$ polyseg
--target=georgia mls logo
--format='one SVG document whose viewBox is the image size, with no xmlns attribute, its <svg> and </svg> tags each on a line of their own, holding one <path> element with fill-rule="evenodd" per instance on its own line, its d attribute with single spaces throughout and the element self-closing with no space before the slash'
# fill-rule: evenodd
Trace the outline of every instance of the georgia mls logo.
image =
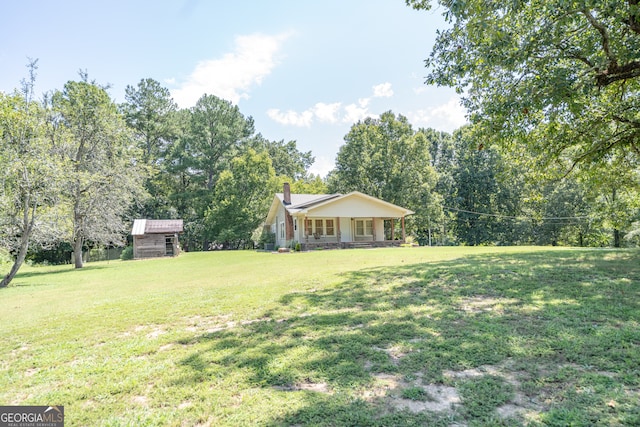
<svg viewBox="0 0 640 427">
<path fill-rule="evenodd" d="M 64 427 L 64 406 L 0 406 L 0 427 Z"/>
</svg>

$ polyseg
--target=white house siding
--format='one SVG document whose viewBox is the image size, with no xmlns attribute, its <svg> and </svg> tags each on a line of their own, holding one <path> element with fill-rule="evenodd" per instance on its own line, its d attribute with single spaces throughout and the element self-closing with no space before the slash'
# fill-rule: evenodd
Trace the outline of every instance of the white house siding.
<svg viewBox="0 0 640 427">
<path fill-rule="evenodd" d="M 335 201 L 323 206 L 314 207 L 312 210 L 314 217 L 346 217 L 353 218 L 358 217 L 362 218 L 383 217 L 400 217 L 404 215 L 404 211 L 381 203 L 377 203 L 367 198 L 361 197 L 354 195 L 354 196 Z"/>
</svg>

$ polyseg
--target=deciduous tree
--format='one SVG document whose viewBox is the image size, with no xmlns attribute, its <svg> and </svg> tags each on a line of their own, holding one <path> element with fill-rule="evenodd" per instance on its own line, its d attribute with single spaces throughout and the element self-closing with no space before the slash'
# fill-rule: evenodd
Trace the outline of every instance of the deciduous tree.
<svg viewBox="0 0 640 427">
<path fill-rule="evenodd" d="M 32 62 L 29 67 L 31 78 L 23 83 L 22 94 L 6 95 L 0 92 L 0 169 L 2 173 L 0 180 L 0 247 L 7 249 L 16 256 L 9 272 L 0 279 L 0 287 L 7 287 L 22 265 L 29 249 L 34 243 L 44 245 L 55 241 L 58 237 L 58 218 L 55 213 L 55 206 L 60 197 L 60 190 L 59 186 L 62 170 L 54 155 L 52 146 L 44 135 L 44 111 L 41 104 L 33 100 L 33 86 L 35 75 L 36 63 Z"/>
<path fill-rule="evenodd" d="M 67 192 L 73 225 L 69 239 L 73 244 L 76 269 L 83 266 L 82 251 L 85 244 L 89 242 L 107 245 L 121 245 L 127 230 L 124 215 L 142 189 L 143 174 L 139 166 L 138 156 L 132 134 L 105 89 L 94 82 L 89 82 L 85 73 L 81 81 L 68 81 L 62 91 L 56 91 L 52 97 L 52 114 L 50 135 L 67 166 Z"/>
<path fill-rule="evenodd" d="M 241 155 L 231 160 L 229 168 L 221 173 L 213 195 L 212 203 L 205 216 L 206 233 L 211 240 L 223 243 L 234 248 L 250 241 L 253 233 L 264 219 L 265 213 L 276 189 L 275 173 L 269 156 L 267 152 L 258 153 L 251 148 Z"/>
<path fill-rule="evenodd" d="M 505 143 L 529 143 L 531 148 L 549 157 L 568 157 L 573 164 L 604 159 L 609 152 L 621 155 L 633 154 L 636 166 L 640 155 L 640 42 L 640 6 L 636 0 L 536 0 L 514 1 L 490 0 L 439 0 L 446 9 L 445 16 L 451 27 L 440 31 L 426 64 L 429 69 L 428 83 L 455 87 L 462 95 L 472 121 L 483 127 L 487 138 L 499 137 Z M 433 2 L 426 0 L 407 0 L 408 4 L 419 9 L 429 8 Z"/>
<path fill-rule="evenodd" d="M 346 193 L 355 190 L 413 210 L 416 214 L 410 217 L 409 229 L 418 230 L 427 230 L 430 217 L 437 215 L 440 208 L 440 201 L 432 191 L 436 183 L 436 173 L 429 160 L 429 142 L 423 133 L 414 131 L 406 118 L 389 111 L 382 114 L 379 119 L 368 118 L 353 125 L 345 138 L 345 144 L 341 147 L 337 156 L 335 169 L 328 177 L 329 191 Z"/>
</svg>

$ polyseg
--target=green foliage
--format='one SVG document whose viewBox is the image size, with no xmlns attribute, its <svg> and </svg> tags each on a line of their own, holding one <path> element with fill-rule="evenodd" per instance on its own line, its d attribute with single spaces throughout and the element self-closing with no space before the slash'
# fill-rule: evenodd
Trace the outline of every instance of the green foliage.
<svg viewBox="0 0 640 427">
<path fill-rule="evenodd" d="M 242 155 L 231 160 L 229 169 L 222 172 L 213 193 L 211 207 L 206 211 L 204 224 L 207 236 L 212 240 L 228 243 L 237 248 L 250 243 L 253 232 L 261 223 L 267 210 L 275 189 L 275 174 L 269 157 L 266 152 L 258 153 L 250 149 Z"/>
<path fill-rule="evenodd" d="M 125 97 L 126 103 L 120 107 L 127 123 L 135 132 L 139 147 L 142 151 L 145 163 L 155 165 L 166 153 L 177 132 L 175 116 L 177 106 L 171 97 L 169 90 L 163 87 L 155 80 L 148 78 L 140 81 L 135 88 L 129 85 L 125 89 Z"/>
<path fill-rule="evenodd" d="M 503 378 L 491 375 L 486 375 L 478 378 L 466 380 L 460 384 L 459 388 L 466 415 L 473 419 L 483 420 L 495 416 L 495 409 L 509 402 L 514 396 L 513 386 L 505 381 Z"/>
<path fill-rule="evenodd" d="M 513 216 L 518 213 L 518 206 L 520 195 L 518 188 L 511 183 L 501 181 L 499 176 L 505 169 L 500 153 L 495 148 L 479 149 L 479 143 L 472 132 L 472 128 L 466 127 L 454 133 L 455 157 L 455 162 L 452 168 L 452 175 L 455 185 L 451 193 L 447 195 L 447 205 L 454 209 L 453 213 L 455 217 L 455 235 L 460 242 L 468 245 L 491 244 L 506 244 L 513 243 L 516 239 L 512 232 L 512 222 L 510 218 L 506 221 L 501 220 L 502 216 Z"/>
<path fill-rule="evenodd" d="M 408 399 L 416 401 L 424 401 L 431 400 L 427 392 L 422 387 L 412 386 L 414 387 L 409 387 L 402 390 L 401 394 L 402 398 Z"/>
<path fill-rule="evenodd" d="M 273 168 L 277 176 L 293 178 L 290 182 L 297 180 L 304 180 L 307 176 L 307 171 L 315 160 L 310 151 L 304 152 L 299 151 L 295 141 L 284 142 L 284 140 L 278 141 L 268 141 L 259 134 L 256 135 L 251 143 L 251 147 L 258 151 L 266 150 L 271 158 Z"/>
<path fill-rule="evenodd" d="M 134 257 L 134 253 L 133 246 L 126 246 L 123 250 L 120 256 L 120 259 L 123 260 L 132 260 Z"/>
<path fill-rule="evenodd" d="M 546 158 L 565 157 L 577 162 L 603 161 L 608 154 L 624 155 L 632 154 L 637 165 L 640 130 L 638 114 L 640 82 L 640 21 L 637 4 L 621 0 L 592 1 L 538 0 L 522 2 L 468 0 L 460 2 L 440 1 L 446 9 L 444 14 L 452 26 L 440 32 L 426 64 L 429 70 L 426 83 L 453 86 L 462 94 L 473 123 L 480 125 L 487 139 L 499 138 L 504 142 L 513 146 L 524 143 L 533 151 L 544 154 Z M 430 2 L 423 0 L 407 0 L 414 8 L 428 8 Z"/>
<path fill-rule="evenodd" d="M 264 248 L 266 243 L 267 244 L 274 244 L 276 240 L 276 234 L 270 231 L 265 228 L 263 228 L 258 241 L 259 245 Z"/>
<path fill-rule="evenodd" d="M 368 118 L 353 125 L 349 132 L 345 137 L 345 144 L 341 147 L 337 156 L 335 169 L 328 178 L 329 191 L 345 193 L 356 190 L 391 203 L 411 209 L 415 212 L 408 224 L 408 231 L 426 229 L 430 218 L 439 215 L 439 201 L 432 191 L 436 183 L 437 175 L 429 161 L 429 142 L 424 133 L 414 131 L 406 118 L 401 115 L 397 116 L 391 112 L 384 112 L 379 119 Z"/>
<path fill-rule="evenodd" d="M 73 224 L 66 238 L 73 242 L 76 268 L 82 267 L 82 246 L 89 241 L 107 246 L 122 244 L 123 235 L 128 232 L 128 222 L 124 220 L 124 216 L 134 202 L 143 192 L 144 172 L 136 160 L 139 155 L 133 144 L 133 135 L 104 88 L 88 80 L 85 74 L 82 81 L 70 81 L 65 84 L 63 90 L 54 92 L 51 100 L 49 133 L 57 148 L 59 157 L 66 165 L 66 182 L 65 197 L 69 200 L 70 218 Z"/>
<path fill-rule="evenodd" d="M 302 194 L 325 194 L 329 193 L 328 187 L 325 181 L 318 175 L 311 174 L 307 174 L 304 178 L 295 181 L 289 180 L 285 178 L 279 180 L 283 182 L 290 182 L 291 188 L 291 193 Z M 283 188 L 281 184 L 279 188 Z"/>
<path fill-rule="evenodd" d="M 7 274 L 1 273 L 0 287 L 8 286 L 26 258 L 30 248 L 49 245 L 56 241 L 62 225 L 60 219 L 63 206 L 61 183 L 66 169 L 55 155 L 59 149 L 45 133 L 46 113 L 42 104 L 34 100 L 33 89 L 35 81 L 36 60 L 29 63 L 30 79 L 23 82 L 22 94 L 6 95 L 0 92 L 0 169 L 2 173 L 0 180 L 0 249 L 11 251 L 15 256 L 13 263 Z"/>
</svg>

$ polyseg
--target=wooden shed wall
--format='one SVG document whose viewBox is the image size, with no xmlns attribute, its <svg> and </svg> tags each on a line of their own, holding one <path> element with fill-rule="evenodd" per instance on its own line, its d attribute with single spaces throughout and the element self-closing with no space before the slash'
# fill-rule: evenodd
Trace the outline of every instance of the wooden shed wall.
<svg viewBox="0 0 640 427">
<path fill-rule="evenodd" d="M 145 258 L 162 257 L 166 256 L 166 242 L 164 234 L 144 234 L 146 235 L 135 236 L 133 241 L 134 249 L 134 258 Z"/>
</svg>

